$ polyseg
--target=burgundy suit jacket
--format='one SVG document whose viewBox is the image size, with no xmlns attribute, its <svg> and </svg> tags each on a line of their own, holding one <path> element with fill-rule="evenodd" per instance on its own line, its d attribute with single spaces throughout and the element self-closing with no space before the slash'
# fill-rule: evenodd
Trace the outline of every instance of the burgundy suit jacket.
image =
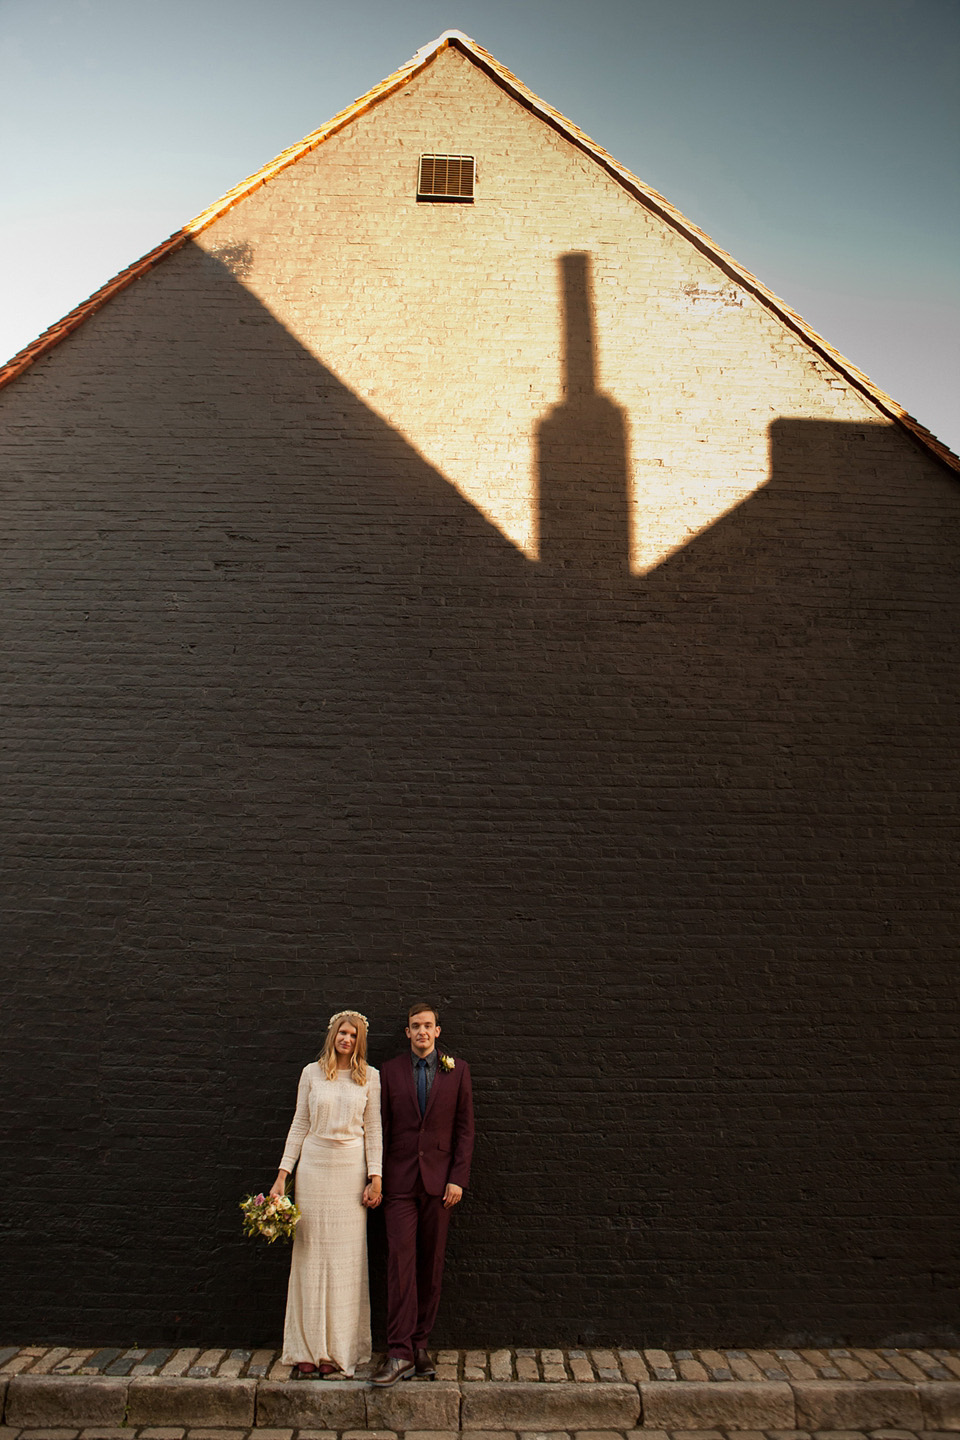
<svg viewBox="0 0 960 1440">
<path fill-rule="evenodd" d="M 380 1069 L 383 1139 L 384 1143 L 383 1186 L 385 1198 L 416 1194 L 418 1175 L 429 1195 L 442 1195 L 448 1182 L 464 1188 L 468 1185 L 474 1140 L 474 1125 L 471 1076 L 467 1063 L 457 1058 L 453 1071 L 445 1071 L 439 1062 L 429 1095 L 425 1114 L 421 1120 L 410 1051 L 385 1062 Z"/>
</svg>

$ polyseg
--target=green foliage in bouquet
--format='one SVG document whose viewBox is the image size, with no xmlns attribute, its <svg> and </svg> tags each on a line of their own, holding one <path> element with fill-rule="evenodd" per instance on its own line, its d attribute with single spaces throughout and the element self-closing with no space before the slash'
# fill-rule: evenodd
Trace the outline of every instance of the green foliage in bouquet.
<svg viewBox="0 0 960 1440">
<path fill-rule="evenodd" d="M 249 1195 L 239 1203 L 243 1216 L 243 1233 L 248 1236 L 261 1238 L 272 1244 L 277 1240 L 292 1241 L 301 1213 L 289 1196 L 274 1197 L 261 1194 Z"/>
</svg>

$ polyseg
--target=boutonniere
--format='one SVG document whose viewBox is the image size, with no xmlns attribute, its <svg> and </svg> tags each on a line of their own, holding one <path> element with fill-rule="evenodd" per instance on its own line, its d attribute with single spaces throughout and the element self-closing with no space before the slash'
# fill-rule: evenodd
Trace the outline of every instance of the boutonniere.
<svg viewBox="0 0 960 1440">
<path fill-rule="evenodd" d="M 454 1058 L 446 1054 L 442 1054 L 439 1058 L 439 1063 L 442 1069 L 447 1072 L 453 1071 L 455 1067 L 455 1062 Z"/>
</svg>

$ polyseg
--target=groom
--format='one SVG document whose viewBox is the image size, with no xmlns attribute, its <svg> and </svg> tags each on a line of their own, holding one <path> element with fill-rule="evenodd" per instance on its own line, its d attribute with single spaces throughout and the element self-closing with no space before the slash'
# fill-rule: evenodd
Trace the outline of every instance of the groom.
<svg viewBox="0 0 960 1440">
<path fill-rule="evenodd" d="M 433 1379 L 436 1374 L 426 1349 L 439 1307 L 446 1241 L 452 1209 L 460 1202 L 469 1177 L 474 1138 L 471 1074 L 465 1062 L 447 1055 L 436 1048 L 441 1026 L 435 1005 L 419 1001 L 410 1007 L 406 1032 L 411 1050 L 382 1064 L 380 1075 L 384 1150 L 383 1174 L 384 1208 L 388 1248 L 387 1358 L 371 1382 L 382 1387 L 416 1376 Z"/>
</svg>

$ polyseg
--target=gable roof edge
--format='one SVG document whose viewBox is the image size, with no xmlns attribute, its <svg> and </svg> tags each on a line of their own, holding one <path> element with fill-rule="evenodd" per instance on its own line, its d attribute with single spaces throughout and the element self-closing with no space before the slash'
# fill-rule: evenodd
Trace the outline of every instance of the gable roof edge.
<svg viewBox="0 0 960 1440">
<path fill-rule="evenodd" d="M 597 162 L 632 195 L 655 212 L 760 301 L 847 380 L 862 395 L 949 468 L 960 474 L 960 458 L 809 325 L 802 317 L 652 187 L 648 186 L 558 111 L 537 96 L 493 56 L 460 32 L 446 32 L 446 40 L 471 58 L 519 102 Z"/>
<path fill-rule="evenodd" d="M 261 186 L 291 166 L 365 112 L 407 84 L 448 46 L 455 47 L 522 105 L 590 157 L 639 201 L 656 213 L 761 302 L 883 414 L 906 431 L 910 437 L 954 472 L 960 473 L 960 458 L 812 328 L 806 321 L 652 187 L 644 183 L 568 119 L 526 87 L 522 81 L 462 31 L 450 29 L 422 48 L 405 64 L 322 125 L 243 180 L 148 253 L 123 270 L 0 367 L 0 390 L 9 384 L 116 295 L 222 217 Z"/>
</svg>

